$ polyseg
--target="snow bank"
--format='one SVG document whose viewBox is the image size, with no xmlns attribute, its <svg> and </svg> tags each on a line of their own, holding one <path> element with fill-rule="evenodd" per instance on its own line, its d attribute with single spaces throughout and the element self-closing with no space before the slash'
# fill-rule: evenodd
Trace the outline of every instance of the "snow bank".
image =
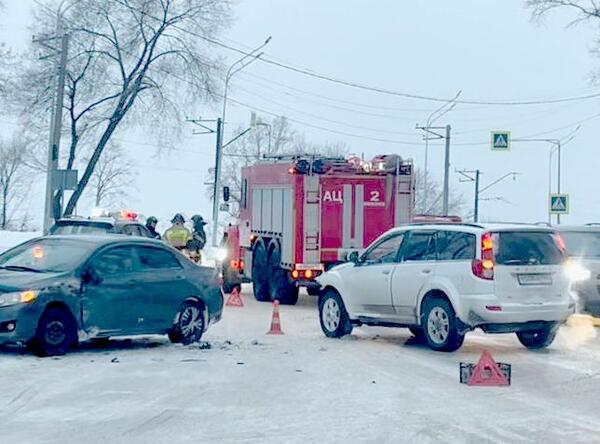
<svg viewBox="0 0 600 444">
<path fill-rule="evenodd" d="M 0 253 L 19 244 L 35 237 L 39 236 L 42 233 L 36 232 L 20 232 L 4 231 L 0 231 Z"/>
</svg>

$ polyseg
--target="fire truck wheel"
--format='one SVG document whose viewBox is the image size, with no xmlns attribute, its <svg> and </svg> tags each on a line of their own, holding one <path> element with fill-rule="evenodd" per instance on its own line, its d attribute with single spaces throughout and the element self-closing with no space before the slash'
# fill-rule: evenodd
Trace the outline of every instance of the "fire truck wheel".
<svg viewBox="0 0 600 444">
<path fill-rule="evenodd" d="M 267 257 L 266 249 L 263 243 L 259 242 L 254 249 L 252 264 L 252 274 L 253 290 L 254 296 L 257 301 L 270 301 L 269 281 Z"/>
<path fill-rule="evenodd" d="M 338 338 L 351 333 L 353 328 L 343 302 L 340 296 L 335 290 L 329 289 L 323 295 L 319 297 L 319 314 L 320 324 L 323 332 L 327 337 Z"/>
<path fill-rule="evenodd" d="M 270 297 L 272 301 L 279 300 L 280 304 L 290 305 L 294 305 L 297 303 L 299 295 L 299 289 L 290 278 L 288 271 L 284 269 L 280 266 L 281 258 L 280 250 L 278 245 L 276 245 L 270 249 L 272 250 L 269 256 L 269 275 L 271 280 L 270 287 Z"/>
</svg>

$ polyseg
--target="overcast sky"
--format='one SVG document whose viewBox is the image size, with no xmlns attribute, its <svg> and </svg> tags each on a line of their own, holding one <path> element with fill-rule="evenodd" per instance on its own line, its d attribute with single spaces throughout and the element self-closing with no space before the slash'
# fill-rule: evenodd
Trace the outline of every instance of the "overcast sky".
<svg viewBox="0 0 600 444">
<path fill-rule="evenodd" d="M 271 34 L 273 39 L 265 51 L 271 58 L 345 80 L 411 94 L 450 98 L 461 89 L 464 100 L 492 101 L 549 99 L 583 95 L 599 91 L 588 82 L 591 73 L 600 67 L 600 61 L 589 54 L 595 35 L 591 25 L 565 28 L 570 18 L 565 12 L 555 14 L 542 23 L 532 23 L 522 0 L 438 0 L 413 2 L 392 0 L 240 0 L 235 9 L 236 22 L 221 39 L 244 49 L 255 47 Z M 600 221 L 600 205 L 595 180 L 600 164 L 598 134 L 600 105 L 599 99 L 559 104 L 530 106 L 499 106 L 459 105 L 437 123 L 453 125 L 451 189 L 464 194 L 469 206 L 473 203 L 473 183 L 461 183 L 454 169 L 482 169 L 482 187 L 512 170 L 521 173 L 516 181 L 507 180 L 491 188 L 482 197 L 502 197 L 509 202 L 493 200 L 481 202 L 481 217 L 485 220 L 539 221 L 547 219 L 548 165 L 549 144 L 515 142 L 510 153 L 491 153 L 489 146 L 490 129 L 509 129 L 515 138 L 527 138 L 543 133 L 543 137 L 562 137 L 583 120 L 581 131 L 563 150 L 563 191 L 571 194 L 571 215 L 564 218 L 565 223 Z M 256 110 L 289 117 L 311 142 L 346 142 L 353 152 L 369 157 L 382 153 L 396 153 L 423 166 L 424 143 L 414 125 L 421 124 L 439 104 L 358 90 L 301 75 L 257 62 L 235 77 L 230 93 L 232 98 Z M 210 218 L 210 207 L 203 184 L 214 158 L 213 136 L 189 136 L 176 145 L 182 150 L 157 158 L 153 139 L 133 132 L 118 136 L 140 166 L 131 207 L 147 215 L 154 214 L 164 221 L 178 210 L 190 215 L 199 212 Z M 1 21 L 0 39 L 16 49 L 24 49 L 30 38 L 32 0 L 6 0 L 8 8 Z M 443 170 L 443 142 L 430 143 L 430 172 L 440 182 Z M 230 103 L 228 113 L 231 126 L 249 121 L 250 110 Z M 220 105 L 205 106 L 201 116 L 215 118 Z M 41 216 L 42 203 L 33 203 L 32 209 Z M 236 54 L 220 52 L 232 63 Z M 14 128 L 4 122 L 3 133 Z M 553 180 L 556 187 L 556 164 Z"/>
</svg>

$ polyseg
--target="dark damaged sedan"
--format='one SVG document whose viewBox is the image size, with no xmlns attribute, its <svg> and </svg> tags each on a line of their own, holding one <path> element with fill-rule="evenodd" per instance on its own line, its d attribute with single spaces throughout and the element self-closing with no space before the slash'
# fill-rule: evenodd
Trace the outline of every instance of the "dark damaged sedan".
<svg viewBox="0 0 600 444">
<path fill-rule="evenodd" d="M 20 245 L 0 255 L 0 344 L 20 344 L 30 346 L 34 353 L 43 356 L 64 354 L 81 339 L 144 334 L 168 334 L 171 341 L 187 344 L 197 341 L 210 324 L 220 320 L 223 304 L 223 298 L 215 270 L 194 264 L 176 251 L 160 242 L 142 238 L 115 236 L 52 236 L 35 239 Z"/>
</svg>

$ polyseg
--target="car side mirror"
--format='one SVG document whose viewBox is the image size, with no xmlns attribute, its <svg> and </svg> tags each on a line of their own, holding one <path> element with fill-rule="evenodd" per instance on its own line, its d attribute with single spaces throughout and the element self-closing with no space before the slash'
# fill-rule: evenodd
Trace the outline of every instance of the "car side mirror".
<svg viewBox="0 0 600 444">
<path fill-rule="evenodd" d="M 81 275 L 81 279 L 82 283 L 88 285 L 86 284 L 96 285 L 100 284 L 102 281 L 102 279 L 94 268 L 90 266 L 87 266 L 83 271 Z"/>
<path fill-rule="evenodd" d="M 346 258 L 348 262 L 353 262 L 354 264 L 358 264 L 360 261 L 360 259 L 358 251 L 352 251 L 348 253 Z"/>
</svg>

